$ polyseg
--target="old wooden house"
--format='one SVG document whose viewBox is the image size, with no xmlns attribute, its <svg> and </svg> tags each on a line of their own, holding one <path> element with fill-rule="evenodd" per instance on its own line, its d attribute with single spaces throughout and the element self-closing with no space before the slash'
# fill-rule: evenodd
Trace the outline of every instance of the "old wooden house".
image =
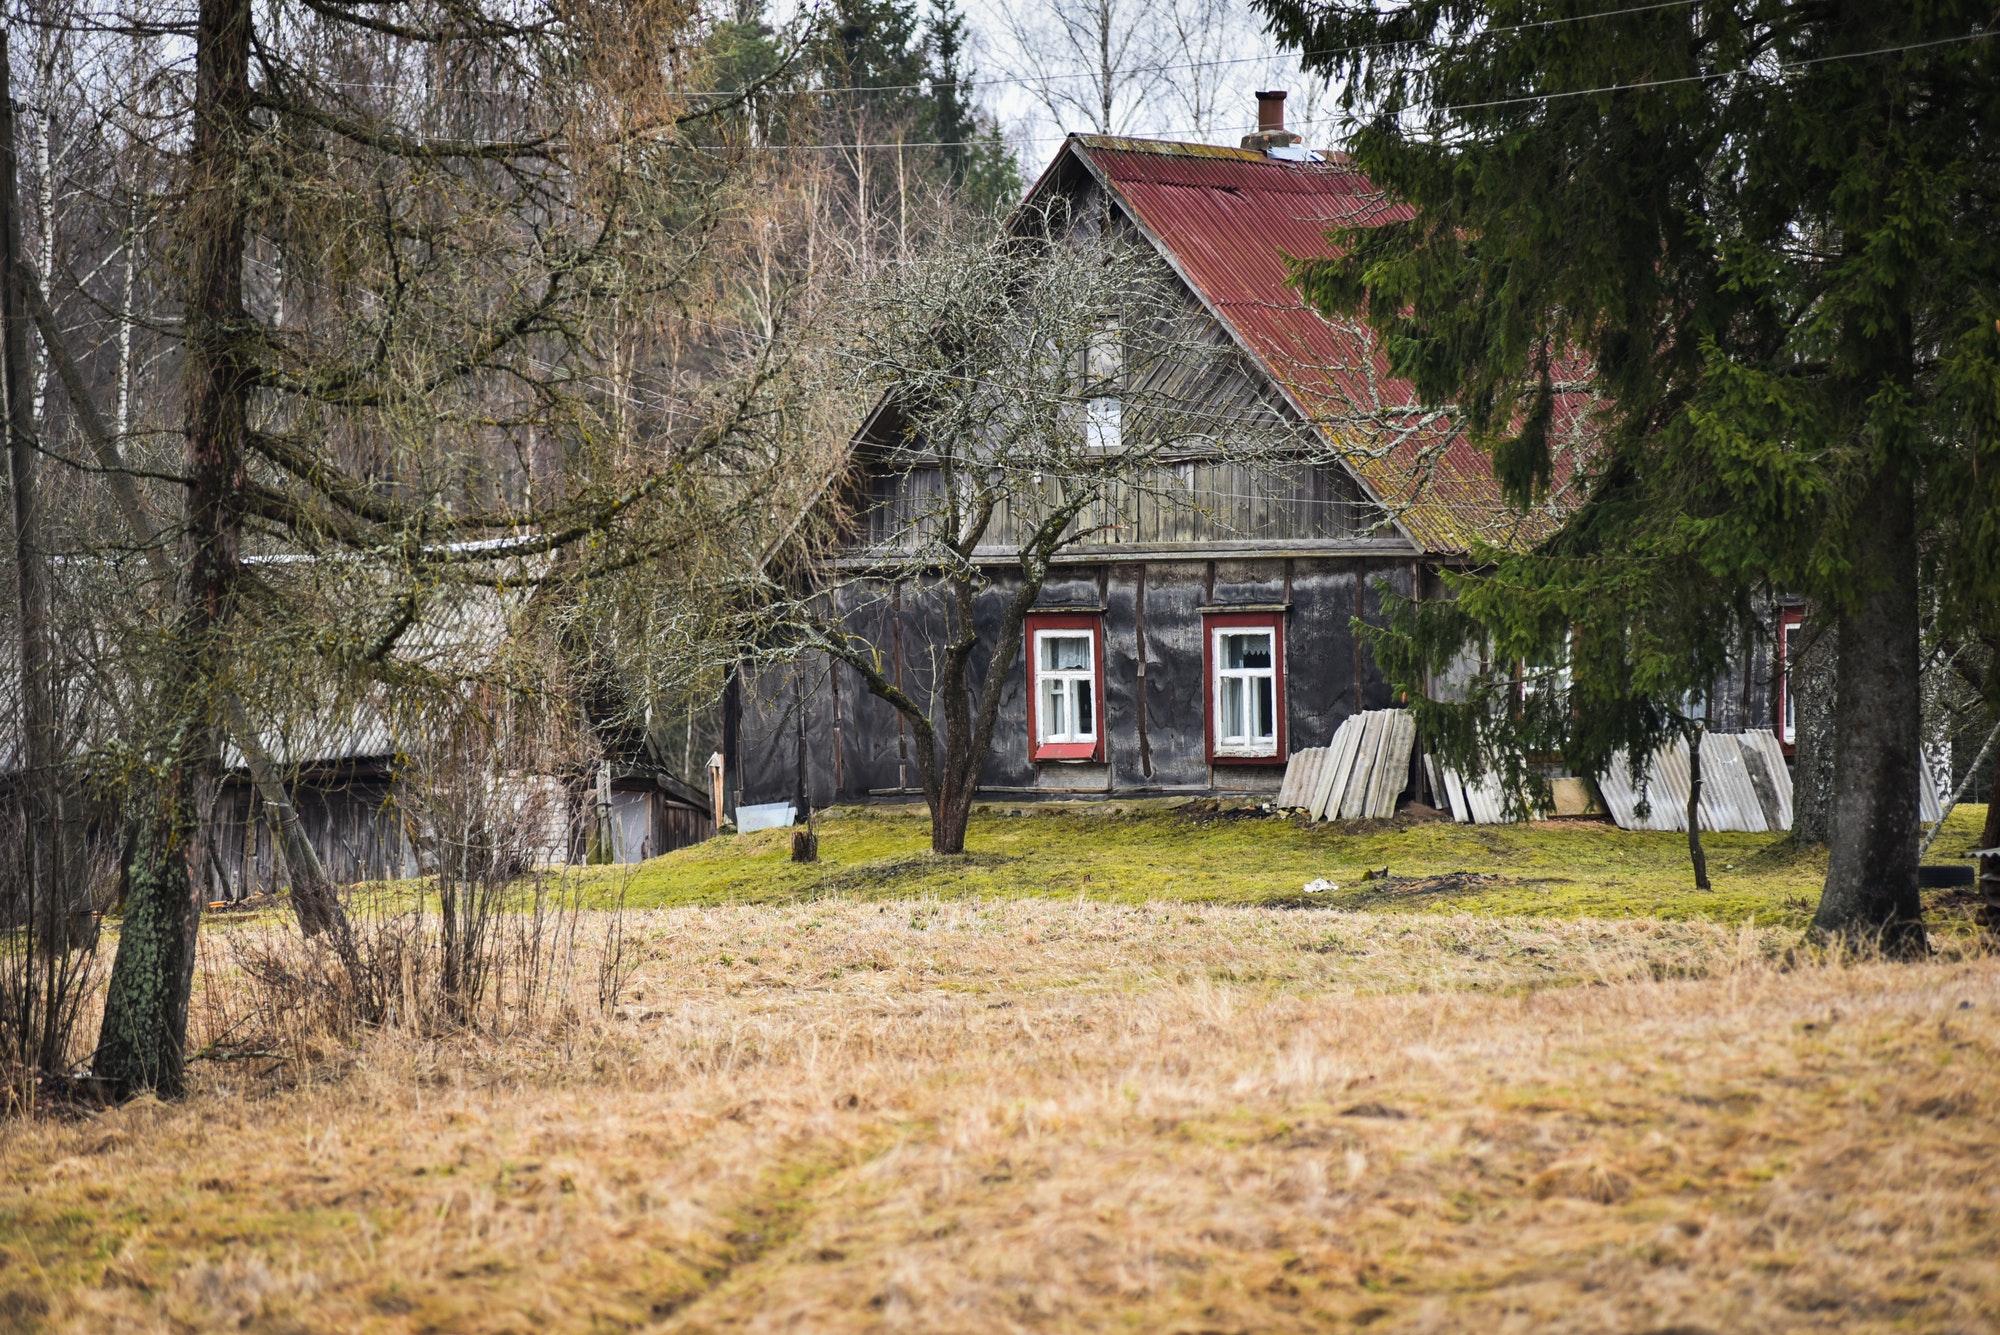
<svg viewBox="0 0 2000 1335">
<path fill-rule="evenodd" d="M 1439 595 L 1438 570 L 1465 561 L 1473 541 L 1520 542 L 1554 521 L 1577 454 L 1588 447 L 1587 405 L 1575 395 L 1559 404 L 1557 434 L 1570 452 L 1547 509 L 1526 516 L 1505 505 L 1487 459 L 1441 415 L 1417 409 L 1361 324 L 1328 321 L 1305 306 L 1288 282 L 1287 258 L 1326 254 L 1328 228 L 1396 217 L 1395 208 L 1340 156 L 1309 153 L 1280 124 L 1281 94 L 1260 94 L 1263 129 L 1238 148 L 1072 134 L 1031 189 L 1023 215 L 1053 199 L 1135 234 L 1156 249 L 1212 331 L 1206 379 L 1219 405 L 1264 404 L 1335 447 L 1294 466 L 1250 466 L 1194 457 L 1180 462 L 1188 497 L 1176 506 L 1137 497 L 1093 536 L 1064 550 L 1026 625 L 980 791 L 998 798 L 1272 793 L 1293 750 L 1323 745 L 1348 714 L 1392 705 L 1392 692 L 1351 623 L 1379 621 L 1382 586 L 1409 598 Z M 921 794 L 909 730 L 850 668 L 826 660 L 744 676 L 724 702 L 724 780 L 728 805 L 906 800 Z M 893 663 L 899 685 L 921 697 L 941 629 L 938 603 L 913 584 L 855 604 L 862 631 Z M 1766 651 L 1724 703 L 1720 727 L 1768 726 L 1774 701 Z M 861 491 L 890 509 L 908 474 L 869 476 L 879 411 L 855 441 Z M 1013 547 L 996 542 L 981 606 L 998 606 L 1019 563 Z M 850 563 L 862 567 L 879 532 L 858 532 Z"/>
</svg>

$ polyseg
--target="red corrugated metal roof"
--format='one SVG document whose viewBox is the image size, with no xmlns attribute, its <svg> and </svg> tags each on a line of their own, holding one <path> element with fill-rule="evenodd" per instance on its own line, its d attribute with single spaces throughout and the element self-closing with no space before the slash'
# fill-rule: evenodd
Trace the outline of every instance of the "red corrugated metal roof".
<svg viewBox="0 0 2000 1335">
<path fill-rule="evenodd" d="M 1287 258 L 1327 255 L 1329 227 L 1409 216 L 1343 162 L 1286 163 L 1252 150 L 1075 134 L 1065 144 L 1113 195 L 1247 351 L 1337 446 L 1356 475 L 1425 552 L 1465 552 L 1475 539 L 1502 545 L 1520 544 L 1550 530 L 1557 510 L 1553 504 L 1526 516 L 1504 504 L 1488 458 L 1443 416 L 1417 407 L 1409 383 L 1390 376 L 1371 332 L 1357 319 L 1331 323 L 1304 305 L 1288 281 Z M 1569 395 L 1558 407 L 1558 424 L 1581 449 L 1586 406 L 1581 395 Z M 1557 493 L 1574 472 L 1567 457 L 1560 461 Z M 1052 164 L 1037 192 L 1057 174 Z"/>
</svg>

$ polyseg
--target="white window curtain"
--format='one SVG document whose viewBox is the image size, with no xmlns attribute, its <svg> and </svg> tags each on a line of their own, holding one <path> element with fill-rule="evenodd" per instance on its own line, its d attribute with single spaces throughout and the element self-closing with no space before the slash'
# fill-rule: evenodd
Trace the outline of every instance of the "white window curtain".
<svg viewBox="0 0 2000 1335">
<path fill-rule="evenodd" d="M 1041 744 L 1095 743 L 1097 735 L 1097 713 L 1095 695 L 1094 639 L 1090 632 L 1081 630 L 1037 631 L 1036 636 L 1038 699 L 1038 738 Z"/>
</svg>

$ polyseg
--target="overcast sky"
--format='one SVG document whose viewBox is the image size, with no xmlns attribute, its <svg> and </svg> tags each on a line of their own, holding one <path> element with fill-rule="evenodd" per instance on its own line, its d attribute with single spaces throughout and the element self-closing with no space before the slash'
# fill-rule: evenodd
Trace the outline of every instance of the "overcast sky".
<svg viewBox="0 0 2000 1335">
<path fill-rule="evenodd" d="M 1128 31 L 1129 54 L 1121 64 L 1152 72 L 1135 76 L 1117 105 L 1115 129 L 1133 135 L 1233 144 L 1255 127 L 1255 90 L 1262 88 L 1288 89 L 1288 122 L 1315 146 L 1326 144 L 1330 130 L 1324 88 L 1301 74 L 1295 60 L 1281 53 L 1245 0 L 1111 0 L 1123 8 L 1118 25 Z M 1032 177 L 1052 154 L 1065 131 L 1094 129 L 1075 109 L 1051 110 L 1036 91 L 1073 92 L 1088 102 L 1093 80 L 1061 77 L 1069 66 L 1060 53 L 1057 0 L 963 0 L 966 16 L 975 33 L 979 99 L 997 114 L 1016 146 L 1026 175 Z M 1062 9 L 1071 16 L 1092 11 L 1097 0 L 1072 1 Z M 1030 44 L 1041 59 L 1025 54 L 1018 32 L 1041 33 L 1042 40 Z"/>
</svg>

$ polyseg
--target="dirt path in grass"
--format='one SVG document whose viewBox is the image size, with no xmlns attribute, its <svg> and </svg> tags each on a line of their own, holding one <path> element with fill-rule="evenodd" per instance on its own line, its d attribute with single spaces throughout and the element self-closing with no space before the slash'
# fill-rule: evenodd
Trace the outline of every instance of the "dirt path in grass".
<svg viewBox="0 0 2000 1335">
<path fill-rule="evenodd" d="M 2000 961 L 1972 957 L 1912 966 L 1784 966 L 1782 936 L 1697 923 L 1542 922 L 1164 905 L 903 901 L 660 911 L 634 921 L 646 958 L 614 1015 L 563 1019 L 530 1041 L 427 1043 L 381 1035 L 331 1068 L 206 1067 L 204 1088 L 180 1107 L 144 1103 L 75 1122 L 8 1126 L 0 1151 L 0 1329 L 510 1331 L 1522 1330 L 1975 1330 L 2000 1321 Z"/>
</svg>

